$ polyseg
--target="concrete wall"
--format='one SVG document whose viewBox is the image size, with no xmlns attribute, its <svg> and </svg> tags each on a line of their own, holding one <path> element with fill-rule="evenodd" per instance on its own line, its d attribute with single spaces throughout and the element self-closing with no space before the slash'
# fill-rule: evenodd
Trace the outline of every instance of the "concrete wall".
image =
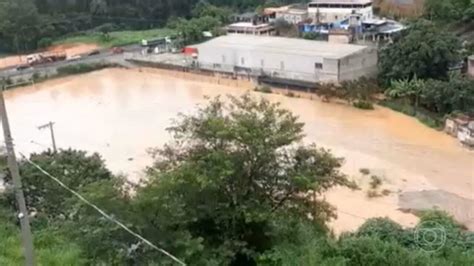
<svg viewBox="0 0 474 266">
<path fill-rule="evenodd" d="M 468 58 L 468 64 L 467 62 L 468 68 L 468 76 L 471 76 L 469 77 L 474 78 L 474 55 Z"/>
<path fill-rule="evenodd" d="M 360 8 L 313 8 L 309 7 L 308 9 L 309 17 L 313 18 L 313 21 L 317 21 L 319 15 L 319 21 L 323 23 L 329 23 L 338 21 L 349 18 L 354 9 L 357 13 L 362 15 L 362 20 L 367 19 L 373 19 L 373 10 L 371 5 L 370 7 Z"/>
<path fill-rule="evenodd" d="M 247 74 L 255 76 L 266 75 L 274 77 L 312 82 L 328 82 L 337 83 L 343 80 L 354 79 L 364 76 L 371 76 L 376 72 L 377 56 L 376 52 L 371 53 L 363 52 L 345 58 L 339 63 L 337 59 L 331 59 L 319 57 L 310 57 L 303 55 L 286 54 L 267 52 L 242 48 L 242 49 L 215 47 L 200 47 L 198 59 L 199 67 L 205 69 L 223 72 L 239 72 L 239 74 Z"/>
<path fill-rule="evenodd" d="M 377 69 L 378 57 L 377 52 L 375 48 L 367 48 L 353 55 L 340 59 L 339 74 L 339 82 L 347 80 L 354 80 L 359 78 L 363 76 L 368 77 L 375 77 L 377 73 Z"/>
</svg>

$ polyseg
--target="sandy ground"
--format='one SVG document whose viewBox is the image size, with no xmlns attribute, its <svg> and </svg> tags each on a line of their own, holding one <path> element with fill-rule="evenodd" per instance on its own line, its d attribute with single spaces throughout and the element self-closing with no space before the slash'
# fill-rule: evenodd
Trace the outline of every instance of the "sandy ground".
<svg viewBox="0 0 474 266">
<path fill-rule="evenodd" d="M 306 142 L 312 142 L 329 149 L 337 156 L 346 158 L 342 171 L 359 184 L 360 190 L 352 191 L 345 188 L 334 188 L 323 196 L 337 208 L 338 219 L 330 223 L 335 233 L 354 230 L 367 219 L 373 217 L 388 217 L 407 227 L 415 225 L 418 219 L 415 215 L 402 211 L 399 198 L 411 195 L 412 206 L 434 206 L 441 200 L 448 202 L 439 206 L 454 214 L 458 211 L 469 212 L 464 201 L 459 201 L 435 192 L 435 196 L 427 197 L 423 194 L 405 194 L 426 191 L 441 191 L 470 200 L 474 200 L 474 155 L 461 147 L 455 139 L 445 134 L 426 127 L 415 119 L 379 106 L 373 111 L 362 111 L 346 105 L 334 103 L 323 103 L 316 97 L 301 93 L 302 98 L 292 98 L 275 94 L 251 93 L 257 97 L 264 97 L 281 104 L 300 117 L 305 124 Z M 110 69 L 84 75 L 55 80 L 7 92 L 6 97 L 18 150 L 25 153 L 41 151 L 50 144 L 49 134 L 37 133 L 36 127 L 39 122 L 54 121 L 58 146 L 75 148 L 98 152 L 103 155 L 109 168 L 117 173 L 123 172 L 133 179 L 139 177 L 141 172 L 151 161 L 146 148 L 162 146 L 170 137 L 165 129 L 178 112 L 192 112 L 197 104 L 205 102 L 205 97 L 229 94 L 238 95 L 253 89 L 254 85 L 244 80 L 231 80 L 163 70 L 149 69 L 126 70 L 120 69 Z M 371 175 L 378 175 L 383 181 L 379 191 L 386 189 L 390 192 L 387 196 L 369 198 L 367 194 Z M 368 168 L 372 174 L 367 176 L 360 173 L 361 168 Z"/>
<path fill-rule="evenodd" d="M 60 45 L 52 46 L 46 49 L 46 51 L 57 51 L 55 52 L 65 51 L 68 57 L 76 55 L 84 54 L 94 50 L 100 47 L 94 44 L 67 44 L 65 45 Z M 26 63 L 26 55 L 14 55 L 16 56 L 11 56 L 0 58 L 0 69 L 20 65 Z M 42 51 L 37 51 L 40 52 Z"/>
</svg>

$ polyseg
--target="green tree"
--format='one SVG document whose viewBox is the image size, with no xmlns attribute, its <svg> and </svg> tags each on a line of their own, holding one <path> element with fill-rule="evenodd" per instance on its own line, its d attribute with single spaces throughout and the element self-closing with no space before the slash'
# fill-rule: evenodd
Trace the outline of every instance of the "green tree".
<svg viewBox="0 0 474 266">
<path fill-rule="evenodd" d="M 86 152 L 74 150 L 62 150 L 56 154 L 51 151 L 47 151 L 39 154 L 32 154 L 29 159 L 37 164 L 50 174 L 58 178 L 68 186 L 74 190 L 81 190 L 89 185 L 99 181 L 110 180 L 114 178 L 110 171 L 106 168 L 102 159 L 98 154 L 87 155 Z M 69 217 L 76 211 L 71 209 L 72 203 L 68 200 L 75 197 L 71 193 L 46 176 L 32 165 L 25 161 L 20 161 L 19 166 L 22 177 L 23 184 L 27 205 L 32 211 L 37 213 L 37 216 L 40 220 L 45 219 L 46 221 Z M 7 176 L 7 185 L 11 186 L 11 179 Z"/>
<path fill-rule="evenodd" d="M 6 42 L 7 47 L 14 51 L 25 51 L 36 48 L 36 46 L 40 30 L 40 18 L 36 8 L 32 0 L 0 0 L 0 38 L 2 42 Z"/>
<path fill-rule="evenodd" d="M 207 16 L 211 17 L 216 18 L 222 23 L 225 24 L 230 22 L 231 14 L 232 16 L 232 11 L 228 8 L 215 6 L 203 1 L 200 1 L 199 3 L 195 5 L 194 9 L 192 11 L 192 16 L 196 18 L 204 17 Z"/>
<path fill-rule="evenodd" d="M 302 145 L 303 125 L 288 111 L 263 99 L 254 101 L 248 94 L 238 98 L 230 96 L 229 101 L 223 101 L 218 98 L 213 100 L 194 115 L 183 115 L 170 130 L 174 140 L 162 149 L 154 150 L 156 161 L 149 171 L 148 185 L 137 191 L 136 204 L 141 221 L 141 231 L 148 235 L 167 239 L 173 231 L 189 242 L 176 247 L 182 240 L 176 237 L 170 249 L 183 254 L 182 247 L 195 246 L 184 253 L 188 260 L 199 261 L 190 251 L 204 249 L 200 253 L 220 264 L 251 264 L 260 253 L 272 247 L 275 240 L 272 221 L 279 217 L 293 217 L 303 220 L 324 231 L 326 222 L 335 215 L 333 208 L 319 196 L 332 187 L 338 185 L 347 186 L 351 185 L 343 174 L 339 172 L 342 161 L 332 156 L 328 150 Z"/>
<path fill-rule="evenodd" d="M 446 79 L 448 75 L 448 69 L 451 64 L 458 62 L 461 45 L 458 39 L 453 35 L 430 22 L 422 20 L 412 24 L 405 30 L 400 39 L 384 48 L 380 51 L 379 66 L 379 79 L 388 86 L 392 80 L 411 79 L 415 77 L 422 79 L 432 78 L 437 79 Z"/>
<path fill-rule="evenodd" d="M 425 7 L 425 17 L 427 18 L 444 22 L 449 22 L 453 21 L 457 22 L 459 19 L 463 17 L 465 13 L 468 9 L 474 5 L 470 0 L 426 0 L 424 5 Z"/>
</svg>

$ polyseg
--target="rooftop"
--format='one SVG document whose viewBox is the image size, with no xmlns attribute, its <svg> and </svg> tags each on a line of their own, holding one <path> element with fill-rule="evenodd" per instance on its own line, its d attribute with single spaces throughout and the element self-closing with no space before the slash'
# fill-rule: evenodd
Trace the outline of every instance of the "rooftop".
<svg viewBox="0 0 474 266">
<path fill-rule="evenodd" d="M 213 39 L 201 44 L 195 45 L 196 48 L 205 47 L 215 48 L 213 47 L 222 47 L 236 49 L 253 51 L 270 52 L 278 54 L 288 54 L 312 56 L 335 59 L 339 59 L 360 51 L 366 48 L 366 46 L 349 44 L 327 43 L 329 42 L 307 40 L 292 38 L 262 36 L 246 35 L 226 35 Z"/>
</svg>

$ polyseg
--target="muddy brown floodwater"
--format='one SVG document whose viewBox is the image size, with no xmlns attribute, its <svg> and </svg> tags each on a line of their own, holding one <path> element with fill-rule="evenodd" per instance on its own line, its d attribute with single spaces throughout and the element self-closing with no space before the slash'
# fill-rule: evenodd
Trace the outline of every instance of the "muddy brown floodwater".
<svg viewBox="0 0 474 266">
<path fill-rule="evenodd" d="M 110 69 L 84 75 L 49 81 L 30 87 L 16 89 L 6 92 L 7 106 L 17 150 L 26 153 L 42 151 L 50 145 L 49 132 L 38 130 L 36 126 L 54 120 L 57 143 L 60 148 L 74 148 L 99 152 L 105 159 L 109 168 L 118 173 L 124 173 L 134 180 L 140 178 L 143 168 L 151 163 L 147 148 L 160 146 L 171 138 L 165 129 L 178 112 L 192 112 L 196 105 L 205 103 L 205 97 L 227 94 L 241 95 L 246 89 L 187 79 L 157 71 L 148 70 L 144 72 L 136 70 Z M 324 197 L 338 208 L 338 219 L 331 223 L 336 232 L 354 229 L 370 217 L 387 216 L 408 227 L 417 222 L 417 216 L 399 211 L 399 196 L 406 192 L 440 190 L 468 199 L 474 199 L 474 154 L 464 149 L 452 138 L 441 132 L 428 128 L 411 118 L 378 106 L 375 111 L 363 111 L 340 104 L 330 104 L 315 100 L 255 93 L 255 97 L 264 97 L 278 102 L 295 113 L 305 122 L 306 142 L 312 142 L 332 150 L 335 155 L 346 158 L 343 170 L 359 183 L 361 190 L 356 191 L 340 188 L 333 189 Z M 385 189 L 391 194 L 381 197 L 367 198 L 369 178 L 359 173 L 359 168 L 366 168 L 384 180 L 381 189 Z M 459 206 L 460 210 L 448 204 L 452 213 L 462 213 L 474 218 L 474 207 Z"/>
</svg>

